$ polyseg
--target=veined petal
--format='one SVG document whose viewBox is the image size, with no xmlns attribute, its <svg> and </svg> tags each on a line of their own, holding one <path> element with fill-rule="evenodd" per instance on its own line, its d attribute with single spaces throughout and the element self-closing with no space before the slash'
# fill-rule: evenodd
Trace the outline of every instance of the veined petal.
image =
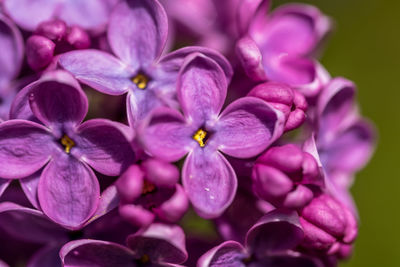
<svg viewBox="0 0 400 267">
<path fill-rule="evenodd" d="M 64 71 L 54 71 L 56 72 L 47 73 L 47 75 L 42 77 L 40 81 L 30 88 L 29 100 L 32 111 L 39 120 L 52 128 L 61 124 L 70 123 L 74 125 L 77 125 L 82 122 L 88 111 L 88 101 L 78 82 L 68 73 Z"/>
<path fill-rule="evenodd" d="M 224 103 L 227 92 L 227 81 L 224 73 L 220 66 L 212 59 L 200 53 L 194 53 L 186 58 L 184 65 L 182 67 L 178 77 L 177 86 L 177 95 L 183 111 L 189 122 L 193 121 L 201 124 L 208 120 L 215 120 L 219 113 Z"/>
<path fill-rule="evenodd" d="M 219 216 L 232 202 L 236 192 L 237 186 L 237 180 L 236 175 L 232 167 L 222 154 L 218 152 L 208 150 L 206 146 L 205 149 L 198 147 L 187 156 L 182 171 L 182 182 L 185 190 L 192 204 L 201 217 L 208 218 L 214 218 Z"/>
<path fill-rule="evenodd" d="M 155 157 L 160 158 L 169 162 L 176 161 L 183 157 L 186 153 L 192 149 L 191 147 L 193 142 L 192 137 L 196 129 L 193 129 L 187 125 L 183 116 L 178 111 L 168 108 L 162 107 L 157 109 L 156 109 L 140 131 L 140 137 L 146 151 Z"/>
<path fill-rule="evenodd" d="M 105 175 L 114 176 L 120 175 L 125 169 L 135 161 L 135 155 L 131 143 L 133 135 L 130 133 L 131 129 L 126 126 L 119 123 L 104 119 L 94 119 L 85 122 L 79 126 L 75 140 L 76 144 L 76 148 L 73 154 L 78 158 L 87 163 L 97 171 Z"/>
<path fill-rule="evenodd" d="M 137 265 L 134 260 L 134 254 L 127 248 L 115 243 L 97 240 L 85 239 L 72 241 L 64 245 L 60 251 L 60 257 L 64 267 L 88 266 L 107 267 L 111 266 L 116 267 L 136 267 Z"/>
<path fill-rule="evenodd" d="M 96 210 L 99 201 L 100 193 L 99 184 L 95 175 L 91 169 L 85 164 L 66 154 L 61 154 L 59 157 L 51 161 L 42 172 L 38 188 L 38 195 L 40 204 L 43 211 L 47 216 L 57 223 L 69 229 L 80 229 L 85 222 L 91 217 Z"/>
<path fill-rule="evenodd" d="M 185 235 L 182 229 L 176 225 L 167 225 L 159 223 L 154 223 L 144 230 L 132 235 L 128 236 L 127 241 L 128 246 L 138 258 L 147 255 L 152 262 L 167 263 L 183 263 L 188 257 L 185 245 Z"/>
<path fill-rule="evenodd" d="M 156 0 L 141 0 L 137 1 L 127 0 L 119 3 L 115 8 L 111 16 L 108 29 L 108 40 L 113 51 L 122 61 L 136 69 L 150 64 L 156 60 L 161 54 L 164 48 L 166 42 L 168 31 L 168 23 L 166 14 L 160 3 Z"/>
<path fill-rule="evenodd" d="M 235 241 L 226 241 L 220 245 L 208 251 L 203 255 L 199 259 L 197 263 L 197 267 L 208 267 L 227 266 L 243 267 L 246 265 L 241 261 L 249 256 L 245 251 L 244 247 L 239 243 Z"/>
<path fill-rule="evenodd" d="M 263 100 L 253 97 L 243 97 L 229 105 L 222 113 L 215 127 L 215 141 L 218 145 L 219 150 L 227 154 L 235 157 L 244 158 L 255 156 L 263 151 L 283 133 L 284 121 L 284 115 L 279 111 L 273 108 Z"/>
<path fill-rule="evenodd" d="M 98 50 L 90 49 L 85 50 L 78 50 L 69 52 L 61 55 L 59 61 L 62 67 L 72 73 L 76 79 L 86 84 L 103 93 L 113 95 L 120 95 L 131 89 L 133 90 L 136 86 L 131 80 L 135 69 L 132 69 L 124 63 L 110 54 Z"/>
<path fill-rule="evenodd" d="M 10 120 L 0 124 L 0 178 L 17 179 L 31 175 L 44 166 L 50 160 L 54 147 L 54 141 L 48 129 L 39 124 L 33 122 L 22 120 Z"/>
<path fill-rule="evenodd" d="M 22 36 L 15 24 L 0 13 L 0 46 L 2 50 L 7 52 L 0 53 L 0 84 L 9 82 L 18 75 L 18 73 L 21 67 L 24 53 L 24 48 Z"/>
<path fill-rule="evenodd" d="M 292 249 L 300 243 L 303 238 L 304 234 L 301 227 L 297 213 L 295 211 L 277 210 L 273 210 L 261 218 L 248 232 L 246 236 L 246 247 L 258 256 L 258 258 L 264 256 L 269 252 L 284 251 Z"/>
</svg>

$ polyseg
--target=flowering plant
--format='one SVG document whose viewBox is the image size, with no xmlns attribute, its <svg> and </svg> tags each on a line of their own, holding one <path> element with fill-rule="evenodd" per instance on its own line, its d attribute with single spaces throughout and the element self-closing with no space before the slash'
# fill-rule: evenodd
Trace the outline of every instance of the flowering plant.
<svg viewBox="0 0 400 267">
<path fill-rule="evenodd" d="M 358 213 L 349 191 L 356 173 L 365 166 L 374 151 L 375 133 L 373 125 L 361 116 L 356 101 L 356 86 L 343 77 L 332 77 L 318 61 L 318 54 L 331 28 L 331 20 L 314 6 L 299 4 L 284 5 L 270 12 L 270 0 L 185 1 L 177 0 L 39 0 L 2 0 L 0 4 L 0 111 L 0 228 L 8 245 L 0 250 L 0 267 L 22 263 L 28 266 L 199 266 L 336 266 L 339 260 L 350 257 L 358 229 Z"/>
</svg>

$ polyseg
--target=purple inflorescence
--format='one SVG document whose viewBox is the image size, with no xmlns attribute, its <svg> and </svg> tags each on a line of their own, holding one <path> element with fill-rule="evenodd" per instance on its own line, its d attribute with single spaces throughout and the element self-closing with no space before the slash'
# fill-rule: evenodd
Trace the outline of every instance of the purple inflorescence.
<svg viewBox="0 0 400 267">
<path fill-rule="evenodd" d="M 339 260 L 350 257 L 358 231 L 358 212 L 349 190 L 357 171 L 365 166 L 374 150 L 376 136 L 374 126 L 361 115 L 356 102 L 356 86 L 343 77 L 331 77 L 316 57 L 331 29 L 332 21 L 315 6 L 290 3 L 270 11 L 270 0 L 185 1 L 155 0 L 2 0 L 0 4 L 0 162 L 0 228 L 2 232 L 0 251 L 0 266 L 115 266 L 319 266 L 337 266 Z"/>
</svg>

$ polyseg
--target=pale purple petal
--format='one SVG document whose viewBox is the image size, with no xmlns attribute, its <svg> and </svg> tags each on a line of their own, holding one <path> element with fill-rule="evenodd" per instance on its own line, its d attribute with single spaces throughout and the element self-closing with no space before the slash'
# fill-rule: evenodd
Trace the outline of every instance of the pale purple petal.
<svg viewBox="0 0 400 267">
<path fill-rule="evenodd" d="M 256 81 L 263 81 L 268 80 L 262 63 L 262 55 L 256 43 L 249 37 L 244 37 L 236 43 L 236 53 L 238 57 L 247 76 L 252 79 Z"/>
<path fill-rule="evenodd" d="M 232 103 L 224 110 L 215 126 L 215 141 L 218 145 L 218 149 L 231 156 L 242 158 L 246 158 L 255 156 L 263 151 L 283 133 L 285 119 L 283 114 L 261 99 L 253 97 L 244 97 Z"/>
<path fill-rule="evenodd" d="M 304 235 L 300 224 L 298 214 L 294 211 L 278 210 L 274 210 L 263 216 L 248 232 L 246 238 L 246 247 L 253 253 L 259 257 L 265 255 L 269 252 L 284 251 L 295 248 L 302 240 Z"/>
<path fill-rule="evenodd" d="M 52 244 L 44 247 L 37 251 L 31 258 L 27 264 L 27 267 L 53 267 L 60 266 L 62 265 L 61 260 L 59 256 L 59 251 L 61 247 L 61 245 L 56 245 Z"/>
<path fill-rule="evenodd" d="M 137 122 L 141 121 L 154 109 L 158 107 L 163 105 L 162 100 L 158 98 L 155 91 L 149 88 L 145 90 L 137 90 L 129 92 L 126 99 L 127 103 L 127 115 L 129 124 L 134 128 L 137 126 Z"/>
<path fill-rule="evenodd" d="M 244 247 L 240 243 L 233 241 L 226 241 L 220 245 L 210 250 L 200 257 L 197 263 L 197 267 L 218 267 L 216 266 L 225 267 L 243 267 L 247 266 L 241 261 L 249 256 L 245 251 Z"/>
<path fill-rule="evenodd" d="M 99 201 L 100 193 L 99 184 L 95 175 L 91 169 L 85 164 L 66 154 L 62 154 L 57 158 L 51 161 L 42 172 L 38 188 L 38 195 L 40 204 L 45 214 L 58 224 L 70 229 L 78 229 L 95 213 Z"/>
<path fill-rule="evenodd" d="M 119 123 L 104 119 L 95 119 L 84 122 L 77 130 L 77 135 L 75 139 L 76 147 L 73 152 L 73 155 L 85 162 L 95 169 L 97 171 L 105 175 L 114 176 L 120 175 L 125 169 L 135 161 L 135 155 L 131 143 L 133 136 L 130 129 L 126 126 Z"/>
<path fill-rule="evenodd" d="M 136 267 L 134 255 L 128 248 L 115 243 L 97 240 L 82 239 L 82 240 L 73 241 L 64 245 L 60 251 L 60 257 L 64 267 L 69 267 L 86 266 L 107 267 L 111 266 L 116 267 Z"/>
<path fill-rule="evenodd" d="M 189 206 L 189 201 L 187 196 L 184 190 L 181 185 L 177 184 L 176 187 L 174 195 L 169 199 L 161 204 L 162 205 L 154 210 L 154 211 L 157 215 L 159 217 L 163 220 L 167 221 L 168 222 L 177 222 L 180 220 L 187 210 Z"/>
<path fill-rule="evenodd" d="M 262 14 L 264 17 L 264 21 L 266 18 L 266 14 L 268 10 L 270 2 L 270 0 L 243 0 L 240 4 L 237 9 L 237 17 L 238 29 L 241 35 L 242 34 L 247 32 L 250 25 L 252 23 L 258 22 L 256 18 L 260 15 L 257 13 L 264 13 Z M 258 11 L 261 10 L 262 12 Z"/>
<path fill-rule="evenodd" d="M 30 202 L 35 208 L 40 210 L 39 199 L 38 201 L 37 190 L 38 186 L 40 177 L 43 170 L 44 169 L 41 169 L 29 176 L 22 179 L 19 179 L 20 184 L 26 196 Z"/>
<path fill-rule="evenodd" d="M 158 223 L 154 223 L 144 230 L 135 234 L 128 236 L 127 241 L 128 248 L 131 248 L 136 257 L 140 257 L 147 254 L 152 262 L 169 263 L 183 263 L 188 257 L 185 245 L 185 235 L 182 229 L 176 225 L 167 225 Z"/>
<path fill-rule="evenodd" d="M 185 119 L 178 111 L 168 108 L 159 108 L 153 112 L 149 120 L 141 131 L 140 137 L 144 145 L 146 151 L 155 157 L 160 158 L 169 162 L 176 161 L 183 157 L 186 153 L 192 149 L 192 136 L 196 130 L 186 125 Z"/>
<path fill-rule="evenodd" d="M 17 27 L 8 19 L 1 14 L 0 15 L 0 46 L 2 50 L 7 52 L 0 53 L 0 86 L 11 81 L 11 79 L 15 78 L 20 70 L 22 63 L 24 51 L 23 50 L 24 48 L 22 36 Z"/>
<path fill-rule="evenodd" d="M 108 40 L 113 51 L 122 61 L 136 69 L 147 66 L 157 59 L 161 54 L 166 42 L 168 31 L 168 23 L 166 14 L 163 8 L 157 0 L 136 1 L 128 0 L 120 3 L 116 6 L 111 16 L 108 29 Z"/>
<path fill-rule="evenodd" d="M 14 203 L 8 202 L 4 202 L 0 204 L 0 228 L 1 228 L 15 238 L 25 241 L 45 244 L 56 240 L 61 242 L 67 238 L 66 230 L 51 221 L 40 211 L 24 207 Z"/>
<path fill-rule="evenodd" d="M 58 5 L 58 1 L 50 0 L 37 0 L 33 1 L 29 0 L 4 0 L 4 7 L 7 14 L 21 27 L 26 30 L 30 31 L 34 31 L 39 24 L 43 21 L 49 20 L 53 15 L 55 11 L 56 6 Z"/>
<path fill-rule="evenodd" d="M 131 79 L 136 69 L 132 69 L 124 63 L 110 54 L 97 50 L 87 49 L 89 50 L 72 51 L 61 55 L 59 61 L 61 66 L 73 74 L 75 78 L 101 92 L 112 95 L 120 95 L 130 90 L 134 90 L 136 86 Z"/>
<path fill-rule="evenodd" d="M 35 81 L 26 86 L 20 91 L 17 93 L 14 99 L 10 108 L 10 119 L 21 119 L 40 122 L 39 121 L 35 116 L 32 111 L 29 104 L 29 96 L 31 89 L 35 87 L 41 81 Z"/>
<path fill-rule="evenodd" d="M 198 147 L 188 155 L 185 161 L 182 172 L 182 183 L 193 206 L 200 215 L 205 218 L 214 218 L 219 216 L 232 202 L 236 192 L 237 186 L 237 180 L 236 175 L 232 167 L 221 153 L 212 151 L 208 151 L 206 145 L 205 149 Z"/>
<path fill-rule="evenodd" d="M 49 160 L 55 145 L 53 138 L 48 129 L 40 125 L 33 122 L 21 120 L 10 120 L 0 124 L 0 178 L 17 179 L 31 175 L 44 166 Z"/>
<path fill-rule="evenodd" d="M 207 120 L 215 120 L 217 117 L 224 103 L 227 92 L 227 82 L 223 71 L 219 65 L 213 60 L 199 53 L 195 53 L 189 56 L 188 56 L 179 74 L 177 84 L 177 94 L 182 110 L 189 122 L 193 121 L 196 123 L 203 123 Z M 203 125 L 198 125 L 199 127 Z"/>
<path fill-rule="evenodd" d="M 88 101 L 85 94 L 76 80 L 68 73 L 64 71 L 57 71 L 46 74 L 48 75 L 41 78 L 40 82 L 36 83 L 31 89 L 29 95 L 29 100 L 32 111 L 37 118 L 45 124 L 54 129 L 58 127 L 59 125 L 69 123 L 73 125 L 77 125 L 82 122 L 88 111 Z"/>
<path fill-rule="evenodd" d="M 119 206 L 119 213 L 122 218 L 126 221 L 135 226 L 140 227 L 146 227 L 151 224 L 154 220 L 155 218 L 155 214 L 151 211 L 139 205 L 129 204 L 124 204 Z"/>
<path fill-rule="evenodd" d="M 118 207 L 118 205 L 120 200 L 119 198 L 117 189 L 115 185 L 113 184 L 104 190 L 101 195 L 100 198 L 97 208 L 91 219 L 84 224 L 87 225 L 100 218 L 108 213 L 112 210 Z"/>
</svg>

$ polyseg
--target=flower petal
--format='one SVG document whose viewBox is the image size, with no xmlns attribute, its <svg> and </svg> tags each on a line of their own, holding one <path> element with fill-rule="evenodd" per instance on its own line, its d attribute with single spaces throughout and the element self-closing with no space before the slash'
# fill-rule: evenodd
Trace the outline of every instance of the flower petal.
<svg viewBox="0 0 400 267">
<path fill-rule="evenodd" d="M 142 121 L 152 110 L 162 105 L 161 101 L 158 97 L 153 90 L 149 90 L 135 90 L 134 92 L 130 91 L 128 94 L 126 99 L 127 103 L 127 114 L 129 125 L 134 128 L 136 127 L 138 123 Z"/>
<path fill-rule="evenodd" d="M 32 256 L 27 264 L 27 267 L 50 267 L 61 266 L 62 264 L 59 255 L 59 251 L 61 247 L 60 245 L 53 245 L 53 244 L 44 247 L 40 249 Z"/>
<path fill-rule="evenodd" d="M 185 120 L 181 114 L 177 111 L 169 108 L 163 107 L 156 109 L 140 131 L 140 137 L 146 151 L 153 156 L 169 162 L 176 161 L 183 157 L 187 152 L 191 150 L 192 139 L 191 138 L 195 130 L 192 129 L 185 124 Z"/>
<path fill-rule="evenodd" d="M 184 163 L 182 171 L 182 182 L 185 190 L 192 204 L 199 215 L 205 218 L 214 218 L 219 216 L 232 202 L 236 192 L 237 186 L 237 180 L 236 175 L 232 167 L 225 157 L 218 152 L 211 151 L 198 147 L 188 155 Z"/>
<path fill-rule="evenodd" d="M 207 120 L 215 120 L 223 105 L 227 94 L 227 81 L 224 73 L 220 66 L 212 59 L 200 53 L 194 53 L 186 58 L 184 65 L 182 67 L 178 77 L 177 86 L 177 93 L 180 104 L 184 114 L 188 118 L 189 122 L 193 121 L 202 124 Z"/>
<path fill-rule="evenodd" d="M 1 179 L 0 177 L 0 198 L 4 192 L 7 188 L 11 182 L 11 180 L 5 179 Z"/>
<path fill-rule="evenodd" d="M 177 222 L 180 220 L 187 210 L 189 206 L 189 203 L 188 198 L 184 190 L 181 185 L 177 184 L 176 187 L 174 195 L 171 198 L 164 202 L 157 208 L 153 211 L 157 214 L 157 216 L 168 222 Z"/>
<path fill-rule="evenodd" d="M 185 235 L 182 229 L 176 225 L 167 225 L 158 223 L 154 223 L 144 230 L 135 234 L 128 236 L 127 241 L 127 245 L 134 252 L 135 256 L 139 258 L 144 255 L 148 255 L 150 261 L 154 262 L 177 263 L 183 263 L 188 257 L 185 245 Z"/>
<path fill-rule="evenodd" d="M 76 125 L 80 123 L 86 115 L 88 110 L 88 101 L 78 82 L 68 73 L 64 71 L 55 71 L 43 76 L 40 81 L 32 87 L 30 91 L 29 100 L 32 111 L 37 118 L 45 124 L 53 128 L 54 128 L 61 124 L 70 123 Z"/>
<path fill-rule="evenodd" d="M 41 176 L 38 188 L 38 195 L 40 204 L 44 213 L 55 222 L 69 229 L 80 229 L 83 224 L 93 215 L 98 205 L 100 193 L 99 184 L 95 175 L 91 169 L 85 164 L 66 154 L 61 154 L 60 156 L 48 163 Z"/>
<path fill-rule="evenodd" d="M 117 208 L 120 200 L 118 194 L 116 186 L 113 184 L 104 190 L 101 195 L 100 198 L 96 211 L 90 220 L 86 222 L 85 226 L 100 218 L 108 213 L 114 209 Z"/>
<path fill-rule="evenodd" d="M 263 216 L 248 232 L 246 238 L 246 247 L 249 249 L 259 257 L 261 257 L 269 253 L 279 251 L 284 251 L 292 249 L 298 245 L 302 241 L 304 234 L 301 227 L 297 213 L 294 211 L 278 210 L 274 210 Z"/>
<path fill-rule="evenodd" d="M 253 80 L 258 81 L 263 81 L 267 80 L 267 79 L 262 62 L 262 55 L 257 45 L 251 38 L 247 37 L 243 37 L 243 38 L 239 40 L 236 44 L 236 53 L 241 63 L 243 68 L 245 71 L 247 76 Z"/>
<path fill-rule="evenodd" d="M 200 257 L 197 263 L 197 267 L 206 267 L 229 266 L 236 266 L 238 267 L 245 266 L 242 260 L 248 257 L 243 246 L 239 243 L 235 241 L 226 241 L 220 245 L 208 251 Z"/>
<path fill-rule="evenodd" d="M 127 0 L 120 3 L 116 6 L 111 16 L 108 29 L 108 39 L 113 52 L 123 61 L 135 69 L 149 65 L 161 55 L 166 42 L 168 31 L 168 23 L 166 14 L 160 3 L 156 0 L 143 0 L 137 1 Z"/>
<path fill-rule="evenodd" d="M 110 54 L 97 50 L 91 49 L 86 50 L 78 50 L 69 52 L 61 55 L 59 61 L 60 65 L 65 69 L 72 73 L 76 79 L 85 84 L 86 84 L 103 93 L 113 95 L 120 95 L 130 90 L 134 90 L 136 86 L 131 80 L 135 70 L 131 68 Z"/>
<path fill-rule="evenodd" d="M 240 158 L 246 158 L 255 156 L 264 150 L 282 134 L 285 120 L 284 115 L 280 112 L 261 99 L 253 97 L 244 97 L 229 105 L 222 113 L 218 121 L 215 126 L 215 140 L 220 150 L 228 155 Z"/>
<path fill-rule="evenodd" d="M 27 208 L 11 202 L 4 202 L 0 204 L 0 228 L 17 239 L 29 242 L 45 244 L 51 242 L 58 241 L 62 241 L 67 238 L 66 230 L 51 221 L 40 211 L 33 209 Z"/>
<path fill-rule="evenodd" d="M 73 155 L 90 165 L 92 167 L 97 171 L 105 175 L 114 176 L 120 175 L 125 169 L 135 161 L 135 154 L 131 146 L 131 142 L 133 137 L 130 133 L 131 129 L 126 126 L 119 123 L 104 119 L 94 119 L 85 122 L 79 126 L 75 140 L 76 144 L 76 148 L 73 152 Z"/>
<path fill-rule="evenodd" d="M 37 194 L 37 190 L 39 182 L 40 177 L 43 170 L 44 169 L 41 169 L 29 176 L 21 179 L 19 179 L 20 184 L 26 196 L 30 202 L 35 208 L 40 210 L 40 207 Z"/>
<path fill-rule="evenodd" d="M 36 123 L 22 120 L 10 120 L 0 124 L 0 178 L 17 179 L 31 175 L 41 168 L 48 162 L 51 157 L 52 151 L 54 148 L 54 143 L 53 138 L 49 132 L 48 129 Z"/>
<path fill-rule="evenodd" d="M 24 52 L 24 48 L 22 36 L 18 29 L 13 22 L 8 19 L 1 14 L 0 15 L 0 46 L 2 50 L 7 52 L 0 53 L 0 85 L 7 83 L 17 76 L 22 64 L 23 56 Z"/>
<path fill-rule="evenodd" d="M 84 239 L 80 240 L 72 241 L 64 245 L 60 251 L 60 257 L 64 267 L 89 266 L 106 267 L 110 266 L 117 267 L 136 267 L 137 265 L 134 260 L 134 254 L 127 248 L 115 243 L 97 240 Z"/>
</svg>

